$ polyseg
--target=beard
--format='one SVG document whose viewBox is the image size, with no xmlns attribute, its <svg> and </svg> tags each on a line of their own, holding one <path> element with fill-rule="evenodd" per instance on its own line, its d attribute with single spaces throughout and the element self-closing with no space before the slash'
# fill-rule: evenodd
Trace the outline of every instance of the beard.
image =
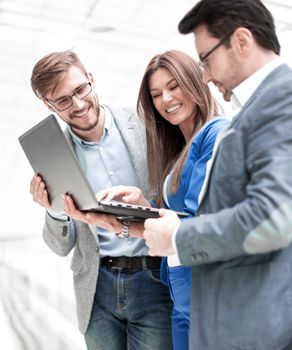
<svg viewBox="0 0 292 350">
<path fill-rule="evenodd" d="M 83 132 L 90 131 L 96 127 L 99 121 L 100 107 L 98 99 L 95 93 L 95 104 L 89 102 L 89 106 L 85 109 L 92 109 L 90 110 L 92 111 L 89 110 L 89 114 L 93 112 L 94 118 L 93 120 L 89 121 L 83 125 L 77 122 L 71 121 L 78 119 L 78 115 L 77 117 L 74 112 L 72 112 L 69 119 L 67 123 L 71 128 L 77 131 L 81 131 Z M 77 115 L 80 114 L 82 115 L 83 110 L 79 110 L 75 112 Z"/>
</svg>

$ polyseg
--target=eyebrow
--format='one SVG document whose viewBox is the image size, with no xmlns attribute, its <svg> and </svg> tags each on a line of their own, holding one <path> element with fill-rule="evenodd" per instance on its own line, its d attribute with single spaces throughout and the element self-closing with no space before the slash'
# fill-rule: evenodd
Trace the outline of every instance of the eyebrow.
<svg viewBox="0 0 292 350">
<path fill-rule="evenodd" d="M 167 86 L 173 82 L 174 80 L 177 84 L 177 80 L 174 78 L 170 79 L 166 84 Z M 150 91 L 159 90 L 158 88 L 153 88 L 151 89 L 150 90 Z"/>
</svg>

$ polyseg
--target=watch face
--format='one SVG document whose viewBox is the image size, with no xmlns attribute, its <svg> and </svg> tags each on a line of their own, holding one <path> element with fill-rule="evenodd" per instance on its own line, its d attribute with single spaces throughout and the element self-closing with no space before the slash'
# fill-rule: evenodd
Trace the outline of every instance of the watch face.
<svg viewBox="0 0 292 350">
<path fill-rule="evenodd" d="M 129 234 L 130 220 L 126 219 L 125 219 L 123 220 L 122 221 L 122 225 L 121 232 L 116 234 L 117 237 L 125 239 L 129 238 Z"/>
<path fill-rule="evenodd" d="M 123 231 L 123 228 L 121 232 L 116 234 L 116 235 L 118 238 L 127 239 L 129 238 L 129 234 L 128 231 Z"/>
</svg>

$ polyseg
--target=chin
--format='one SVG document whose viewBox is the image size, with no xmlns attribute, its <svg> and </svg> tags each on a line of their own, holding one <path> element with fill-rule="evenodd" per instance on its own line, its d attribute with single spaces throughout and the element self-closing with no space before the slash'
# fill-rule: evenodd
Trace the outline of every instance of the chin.
<svg viewBox="0 0 292 350">
<path fill-rule="evenodd" d="M 231 97 L 232 93 L 233 92 L 227 91 L 223 93 L 223 99 L 228 102 L 230 102 Z"/>
</svg>

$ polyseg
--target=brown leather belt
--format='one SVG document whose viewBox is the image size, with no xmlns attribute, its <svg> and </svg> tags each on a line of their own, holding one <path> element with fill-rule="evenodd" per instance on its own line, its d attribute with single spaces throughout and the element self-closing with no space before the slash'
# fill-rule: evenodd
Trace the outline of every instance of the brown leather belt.
<svg viewBox="0 0 292 350">
<path fill-rule="evenodd" d="M 135 257 L 130 257 L 122 256 L 120 257 L 105 257 L 101 259 L 101 261 L 100 265 L 111 269 L 135 270 L 156 269 L 160 269 L 161 258 L 159 257 L 151 257 L 147 256 Z"/>
</svg>

